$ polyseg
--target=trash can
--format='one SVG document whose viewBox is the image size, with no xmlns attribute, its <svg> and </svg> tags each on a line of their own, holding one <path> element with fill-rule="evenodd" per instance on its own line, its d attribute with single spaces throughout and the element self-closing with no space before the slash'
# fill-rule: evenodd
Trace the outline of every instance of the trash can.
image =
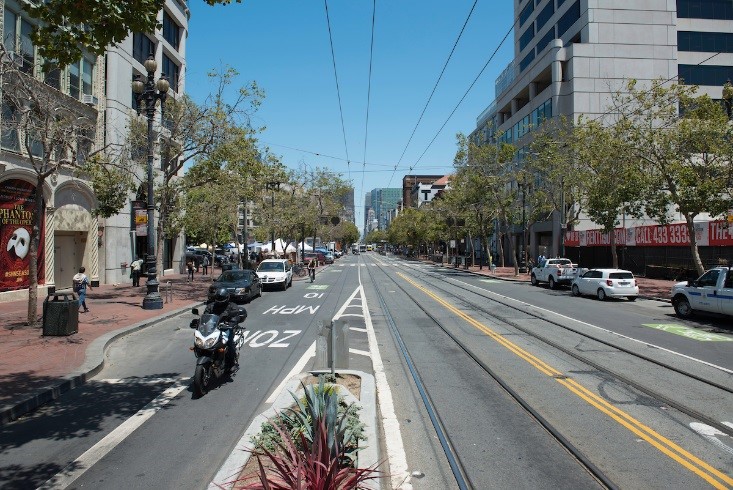
<svg viewBox="0 0 733 490">
<path fill-rule="evenodd" d="M 55 336 L 70 335 L 78 332 L 78 308 L 79 310 L 78 298 L 71 292 L 58 292 L 50 294 L 44 301 L 43 308 L 43 336 Z"/>
</svg>

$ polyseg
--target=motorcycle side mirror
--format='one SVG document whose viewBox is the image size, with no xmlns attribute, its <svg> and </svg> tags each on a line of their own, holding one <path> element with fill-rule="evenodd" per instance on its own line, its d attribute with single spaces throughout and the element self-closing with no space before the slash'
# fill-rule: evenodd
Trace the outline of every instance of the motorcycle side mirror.
<svg viewBox="0 0 733 490">
<path fill-rule="evenodd" d="M 199 313 L 198 308 L 194 308 L 193 307 L 192 312 L 194 315 L 198 315 Z"/>
<path fill-rule="evenodd" d="M 199 319 L 192 319 L 190 323 L 190 328 L 194 329 L 198 328 L 199 323 Z"/>
</svg>

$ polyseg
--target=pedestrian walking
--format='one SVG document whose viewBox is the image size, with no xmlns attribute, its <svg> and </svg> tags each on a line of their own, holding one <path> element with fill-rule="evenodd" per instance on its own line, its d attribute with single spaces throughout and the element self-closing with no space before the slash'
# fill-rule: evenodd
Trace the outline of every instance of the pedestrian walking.
<svg viewBox="0 0 733 490">
<path fill-rule="evenodd" d="M 203 264 L 202 262 L 203 270 L 203 275 L 208 275 L 208 268 L 210 264 L 209 261 L 208 256 L 205 255 L 203 259 Z"/>
<path fill-rule="evenodd" d="M 138 256 L 136 260 L 131 263 L 131 273 L 132 283 L 133 287 L 139 287 L 139 280 L 141 275 L 142 269 L 143 260 Z"/>
<path fill-rule="evenodd" d="M 189 258 L 186 265 L 187 269 L 187 282 L 191 281 L 192 282 L 193 282 L 194 276 L 194 264 L 193 259 Z"/>
<path fill-rule="evenodd" d="M 85 270 L 85 267 L 80 267 L 79 272 L 73 276 L 73 291 L 79 294 L 79 307 L 83 307 L 83 313 L 90 312 L 85 302 L 87 290 L 87 288 L 92 289 L 88 277 L 84 274 Z"/>
</svg>

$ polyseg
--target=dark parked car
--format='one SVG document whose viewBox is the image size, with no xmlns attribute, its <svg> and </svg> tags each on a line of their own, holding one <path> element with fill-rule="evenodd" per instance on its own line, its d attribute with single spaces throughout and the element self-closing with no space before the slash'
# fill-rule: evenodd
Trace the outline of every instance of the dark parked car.
<svg viewBox="0 0 733 490">
<path fill-rule="evenodd" d="M 232 301 L 249 301 L 254 298 L 261 296 L 262 290 L 262 285 L 259 277 L 255 271 L 248 269 L 235 269 L 225 271 L 216 279 L 212 283 L 208 291 L 209 300 L 211 300 L 219 288 L 224 287 L 229 291 Z"/>
<path fill-rule="evenodd" d="M 322 265 L 326 263 L 326 255 L 321 252 L 306 252 L 305 255 L 305 260 L 306 264 L 312 257 L 315 257 L 320 265 Z"/>
</svg>

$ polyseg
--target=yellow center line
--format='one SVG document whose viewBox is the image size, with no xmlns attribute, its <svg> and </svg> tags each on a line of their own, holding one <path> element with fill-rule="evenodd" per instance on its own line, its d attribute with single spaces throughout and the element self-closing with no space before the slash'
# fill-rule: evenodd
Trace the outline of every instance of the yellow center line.
<svg viewBox="0 0 733 490">
<path fill-rule="evenodd" d="M 551 377 L 580 398 L 617 422 L 673 460 L 702 478 L 712 486 L 722 490 L 730 487 L 725 484 L 733 486 L 733 479 L 692 454 L 634 418 L 630 415 L 589 390 L 574 380 L 566 377 L 559 371 L 460 310 L 455 307 L 431 291 L 418 284 L 410 278 L 401 273 L 397 273 L 400 277 L 461 318 L 524 360 L 544 374 Z"/>
</svg>

